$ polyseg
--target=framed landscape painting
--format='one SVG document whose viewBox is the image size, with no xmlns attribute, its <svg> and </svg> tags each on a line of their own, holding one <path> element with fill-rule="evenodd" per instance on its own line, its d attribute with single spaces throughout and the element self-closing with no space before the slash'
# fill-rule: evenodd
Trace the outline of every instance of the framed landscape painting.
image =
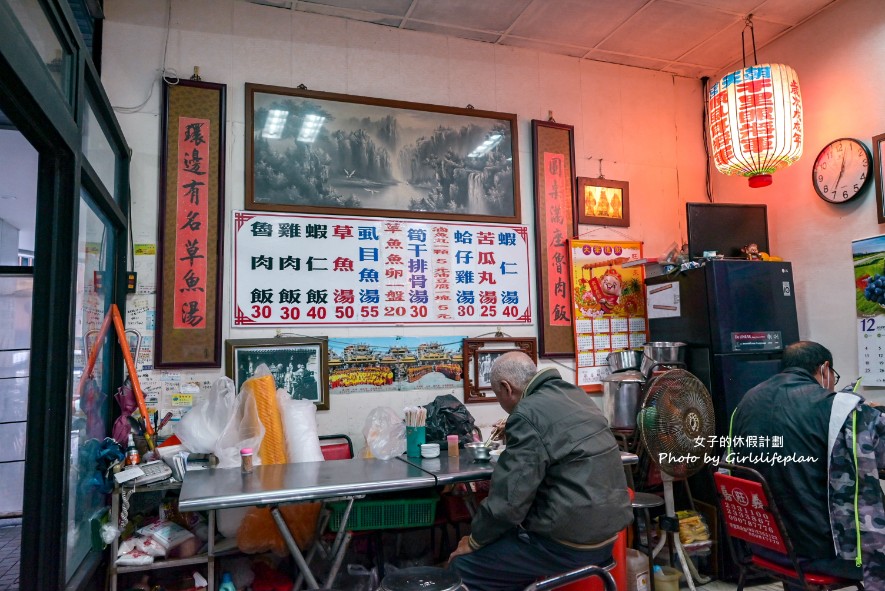
<svg viewBox="0 0 885 591">
<path fill-rule="evenodd" d="M 518 157 L 516 115 L 512 114 L 250 84 L 246 84 L 246 124 L 247 142 L 245 207 L 250 210 L 510 223 L 521 222 L 518 176 Z"/>
</svg>

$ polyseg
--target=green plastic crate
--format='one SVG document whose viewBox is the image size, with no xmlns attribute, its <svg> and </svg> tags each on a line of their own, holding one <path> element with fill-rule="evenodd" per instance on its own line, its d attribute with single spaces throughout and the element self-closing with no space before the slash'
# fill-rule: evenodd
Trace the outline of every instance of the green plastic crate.
<svg viewBox="0 0 885 591">
<path fill-rule="evenodd" d="M 438 496 L 414 499 L 359 500 L 355 501 L 346 528 L 350 531 L 357 531 L 430 526 L 434 520 Z M 337 532 L 341 524 L 341 520 L 347 505 L 345 501 L 328 503 L 331 513 L 329 525 L 330 530 Z"/>
</svg>

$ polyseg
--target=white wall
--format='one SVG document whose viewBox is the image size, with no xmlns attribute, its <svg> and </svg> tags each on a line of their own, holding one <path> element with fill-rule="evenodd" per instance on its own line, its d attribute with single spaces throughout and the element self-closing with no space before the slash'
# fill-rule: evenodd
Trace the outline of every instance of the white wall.
<svg viewBox="0 0 885 591">
<path fill-rule="evenodd" d="M 684 202 L 703 199 L 702 97 L 699 81 L 637 69 L 278 9 L 231 0 L 173 0 L 166 64 L 186 78 L 197 65 L 204 80 L 228 84 L 228 139 L 226 193 L 228 211 L 244 207 L 244 83 L 251 82 L 293 87 L 304 83 L 309 89 L 403 100 L 517 113 L 519 120 L 520 180 L 524 223 L 533 228 L 533 179 L 531 169 L 531 119 L 546 119 L 549 110 L 558 122 L 575 125 L 577 175 L 597 177 L 600 157 L 606 178 L 629 181 L 631 225 L 623 235 L 645 241 L 645 253 L 653 257 L 684 237 Z M 157 192 L 161 90 L 157 81 L 164 53 L 166 15 L 162 3 L 139 0 L 106 0 L 103 59 L 103 83 L 113 105 L 126 108 L 139 105 L 153 92 L 140 112 L 117 114 L 133 153 L 131 174 L 135 242 L 156 242 Z M 425 403 L 444 391 L 425 391 L 419 394 L 333 395 L 330 412 L 319 413 L 320 431 L 358 434 L 369 408 L 386 404 L 398 410 L 406 403 Z M 302 334 L 356 337 L 364 336 L 481 335 L 496 327 L 478 326 L 457 329 L 422 327 L 300 329 Z M 224 298 L 224 339 L 269 336 L 273 331 L 229 328 L 230 273 L 227 269 Z M 497 405 L 471 405 L 470 410 L 484 429 L 504 414 Z M 511 336 L 536 336 L 536 326 L 505 329 Z M 623 234 L 603 229 L 591 237 L 621 239 Z M 189 372 L 181 376 L 208 379 L 222 372 Z M 565 378 L 574 378 L 571 361 L 561 368 Z M 225 260 L 231 261 L 229 240 Z"/>
<path fill-rule="evenodd" d="M 759 62 L 786 63 L 796 70 L 802 92 L 805 132 L 804 154 L 797 164 L 774 175 L 773 185 L 762 189 L 749 189 L 744 178 L 714 174 L 714 199 L 719 202 L 767 203 L 769 213 L 769 228 L 772 253 L 792 262 L 796 284 L 800 337 L 824 343 L 833 353 L 835 366 L 846 379 L 853 379 L 858 373 L 857 331 L 851 240 L 879 235 L 883 230 L 877 222 L 875 189 L 872 182 L 861 196 L 845 205 L 832 205 L 819 198 L 811 185 L 811 169 L 818 153 L 830 141 L 843 137 L 860 138 L 869 148 L 872 136 L 885 133 L 885 62 L 882 57 L 885 46 L 885 13 L 881 0 L 842 0 L 790 33 L 759 52 Z M 885 401 L 885 390 L 865 389 L 866 396 Z"/>
</svg>

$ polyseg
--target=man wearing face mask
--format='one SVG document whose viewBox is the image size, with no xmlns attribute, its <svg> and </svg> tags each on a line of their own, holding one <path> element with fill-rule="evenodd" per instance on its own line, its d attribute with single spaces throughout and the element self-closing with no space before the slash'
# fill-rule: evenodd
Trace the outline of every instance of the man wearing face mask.
<svg viewBox="0 0 885 591">
<path fill-rule="evenodd" d="M 745 465 L 760 472 L 768 482 L 782 515 L 786 530 L 804 570 L 861 580 L 860 562 L 856 562 L 856 526 L 861 525 L 864 577 L 867 581 L 870 567 L 874 567 L 876 578 L 883 577 L 881 561 L 885 530 L 878 526 L 870 533 L 862 522 L 869 516 L 883 516 L 882 497 L 875 470 L 885 468 L 885 419 L 879 411 L 864 404 L 861 397 L 849 392 L 834 392 L 839 379 L 831 352 L 817 342 L 801 341 L 785 347 L 781 372 L 748 391 L 732 415 L 730 434 L 732 456 L 727 460 Z M 750 454 L 764 457 L 779 456 L 809 459 L 787 463 L 760 461 L 752 463 L 741 462 L 739 458 Z M 755 553 L 776 562 L 782 562 L 763 549 L 753 548 Z M 855 489 L 855 464 L 861 477 L 860 494 Z M 859 441 L 860 461 L 855 463 L 853 441 Z M 785 589 L 794 589 L 785 583 Z"/>
</svg>

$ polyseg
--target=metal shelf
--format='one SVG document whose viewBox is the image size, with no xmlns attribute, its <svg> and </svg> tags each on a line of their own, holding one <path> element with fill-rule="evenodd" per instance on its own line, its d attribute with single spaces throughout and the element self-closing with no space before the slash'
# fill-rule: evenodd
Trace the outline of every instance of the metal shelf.
<svg viewBox="0 0 885 591">
<path fill-rule="evenodd" d="M 206 552 L 189 558 L 168 559 L 156 560 L 152 563 L 147 565 L 123 566 L 117 566 L 116 569 L 117 574 L 121 574 L 146 571 L 151 570 L 157 570 L 195 564 L 207 564 L 209 556 Z"/>
<path fill-rule="evenodd" d="M 207 568 L 208 591 L 215 591 L 214 560 L 214 544 L 216 531 L 215 510 L 208 511 L 208 540 L 206 552 L 186 558 L 159 559 L 148 565 L 118 566 L 115 563 L 119 546 L 119 538 L 115 538 L 110 545 L 110 550 L 108 574 L 109 582 L 108 591 L 117 591 L 117 583 L 118 575 L 123 574 L 158 570 L 191 565 L 206 564 Z M 137 494 L 180 489 L 182 483 L 173 479 L 136 487 L 132 494 Z M 117 487 L 112 494 L 110 521 L 115 525 L 119 523 L 120 507 L 120 500 L 122 491 L 131 487 Z"/>
</svg>

